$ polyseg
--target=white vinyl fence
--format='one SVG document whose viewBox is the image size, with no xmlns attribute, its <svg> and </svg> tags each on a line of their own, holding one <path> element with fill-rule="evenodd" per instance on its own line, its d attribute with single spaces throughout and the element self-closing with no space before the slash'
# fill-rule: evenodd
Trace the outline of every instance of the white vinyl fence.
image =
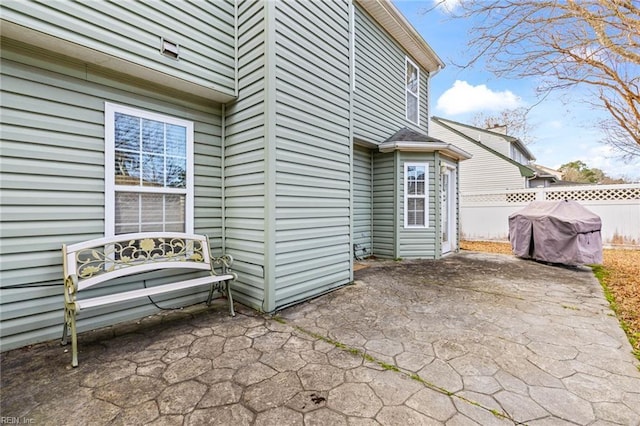
<svg viewBox="0 0 640 426">
<path fill-rule="evenodd" d="M 603 225 L 602 230 L 602 238 L 605 246 L 625 246 L 640 249 L 640 184 L 619 185 L 568 186 L 499 191 L 460 193 L 460 204 L 461 238 L 467 240 L 489 240 L 508 241 L 508 216 L 536 200 L 560 200 L 569 199 L 574 200 L 601 217 Z"/>
</svg>

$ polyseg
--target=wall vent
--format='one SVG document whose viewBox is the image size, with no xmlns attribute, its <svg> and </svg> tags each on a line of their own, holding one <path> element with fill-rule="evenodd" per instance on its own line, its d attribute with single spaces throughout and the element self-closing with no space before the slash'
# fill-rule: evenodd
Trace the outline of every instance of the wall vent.
<svg viewBox="0 0 640 426">
<path fill-rule="evenodd" d="M 161 43 L 160 52 L 165 56 L 169 57 L 173 59 L 179 59 L 179 46 L 178 44 L 168 40 L 161 37 Z"/>
</svg>

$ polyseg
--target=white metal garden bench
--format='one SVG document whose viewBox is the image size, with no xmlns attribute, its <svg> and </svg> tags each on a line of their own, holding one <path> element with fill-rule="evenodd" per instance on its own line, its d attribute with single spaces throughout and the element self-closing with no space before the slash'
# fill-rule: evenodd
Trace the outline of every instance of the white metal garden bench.
<svg viewBox="0 0 640 426">
<path fill-rule="evenodd" d="M 235 316 L 230 285 L 231 281 L 237 278 L 236 274 L 229 271 L 234 260 L 228 255 L 217 258 L 211 256 L 208 236 L 179 233 L 137 233 L 90 240 L 62 247 L 63 257 L 65 320 L 61 344 L 66 345 L 69 328 L 72 341 L 72 367 L 78 366 L 76 317 L 80 312 L 89 309 L 200 286 L 209 285 L 207 304 L 210 305 L 214 290 L 226 294 L 228 301 L 230 315 Z M 85 298 L 77 297 L 81 292 L 100 284 L 107 285 L 116 278 L 147 272 L 179 268 L 187 273 L 196 270 L 208 271 L 208 275 L 171 283 L 112 293 L 107 295 Z M 220 274 L 216 273 L 216 268 L 220 269 Z"/>
</svg>

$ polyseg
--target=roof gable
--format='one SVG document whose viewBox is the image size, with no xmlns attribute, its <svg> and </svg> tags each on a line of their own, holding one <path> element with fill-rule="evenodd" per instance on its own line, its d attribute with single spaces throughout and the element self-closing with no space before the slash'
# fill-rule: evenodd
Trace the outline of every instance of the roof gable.
<svg viewBox="0 0 640 426">
<path fill-rule="evenodd" d="M 406 19 L 398 9 L 388 0 L 356 0 L 361 7 L 374 18 L 377 23 L 388 32 L 395 41 L 418 62 L 420 66 L 429 72 L 434 73 L 445 67 L 445 64 L 423 38 Z"/>
<path fill-rule="evenodd" d="M 535 176 L 535 171 L 530 167 L 519 163 L 503 154 L 498 152 L 475 139 L 453 127 L 449 123 L 462 125 L 473 129 L 484 130 L 452 121 L 437 117 L 432 117 L 431 120 L 442 126 L 446 129 L 484 149 L 496 156 L 518 167 L 522 177 L 531 177 Z M 498 134 L 501 136 L 505 136 L 508 138 L 513 138 L 509 136 Z"/>
<path fill-rule="evenodd" d="M 518 138 L 499 132 L 470 125 L 439 117 L 434 117 L 431 118 L 442 124 L 449 123 L 448 127 L 457 126 L 462 127 L 471 131 L 485 134 L 494 137 L 500 138 L 511 144 L 515 144 L 520 151 L 526 156 L 528 160 L 532 161 L 536 159 L 534 155 L 529 150 Z M 482 144 L 486 147 L 481 141 L 475 138 L 469 133 L 463 131 L 459 132 L 462 133 L 476 142 Z"/>
</svg>

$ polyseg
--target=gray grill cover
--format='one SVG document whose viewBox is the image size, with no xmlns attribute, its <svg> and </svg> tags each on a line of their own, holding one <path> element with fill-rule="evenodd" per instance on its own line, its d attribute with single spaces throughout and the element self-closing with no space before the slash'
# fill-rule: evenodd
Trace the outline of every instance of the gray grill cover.
<svg viewBox="0 0 640 426">
<path fill-rule="evenodd" d="M 575 201 L 533 201 L 525 208 L 509 216 L 509 236 L 514 254 L 519 257 L 539 260 L 570 265 L 587 264 L 602 264 L 601 218 Z"/>
</svg>

